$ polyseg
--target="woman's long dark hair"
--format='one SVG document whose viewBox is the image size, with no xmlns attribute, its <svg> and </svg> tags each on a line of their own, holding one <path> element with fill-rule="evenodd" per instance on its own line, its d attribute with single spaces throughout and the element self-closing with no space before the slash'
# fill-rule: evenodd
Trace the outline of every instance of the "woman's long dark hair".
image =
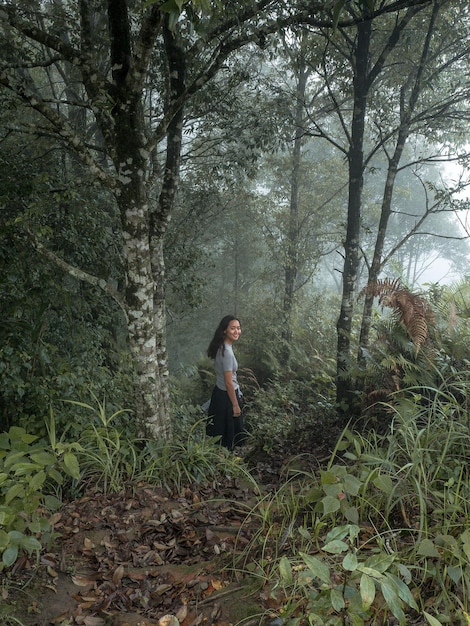
<svg viewBox="0 0 470 626">
<path fill-rule="evenodd" d="M 220 322 L 208 347 L 207 354 L 210 358 L 215 359 L 217 353 L 220 348 L 224 349 L 225 333 L 230 322 L 235 321 L 239 322 L 239 320 L 236 316 L 230 315 L 226 315 Z"/>
</svg>

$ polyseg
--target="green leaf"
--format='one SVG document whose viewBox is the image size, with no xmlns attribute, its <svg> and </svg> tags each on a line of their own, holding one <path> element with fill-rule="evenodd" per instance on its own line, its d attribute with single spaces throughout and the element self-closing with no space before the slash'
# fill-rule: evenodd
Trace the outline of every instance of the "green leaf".
<svg viewBox="0 0 470 626">
<path fill-rule="evenodd" d="M 441 622 L 436 618 L 431 615 L 425 611 L 423 611 L 423 614 L 426 619 L 430 625 L 431 626 L 442 626 Z"/>
<path fill-rule="evenodd" d="M 373 480 L 373 484 L 380 490 L 386 493 L 386 494 L 390 494 L 393 490 L 393 483 L 389 475 L 379 475 Z"/>
<path fill-rule="evenodd" d="M 360 480 L 353 476 L 348 474 L 343 481 L 344 491 L 348 494 L 355 496 L 358 494 L 362 484 Z"/>
<path fill-rule="evenodd" d="M 8 433 L 13 444 L 14 439 L 15 440 L 21 440 L 23 436 L 26 432 L 24 428 L 19 426 L 11 426 Z"/>
<path fill-rule="evenodd" d="M 40 452 L 30 453 L 30 457 L 34 462 L 39 464 L 43 466 L 52 465 L 56 462 L 55 456 L 45 451 L 38 451 Z"/>
<path fill-rule="evenodd" d="M 5 566 L 8 567 L 14 564 L 17 559 L 18 555 L 18 546 L 16 545 L 12 545 L 5 549 L 2 555 L 2 560 Z"/>
<path fill-rule="evenodd" d="M 453 582 L 457 585 L 460 583 L 462 576 L 462 568 L 459 566 L 448 566 L 447 571 L 448 576 L 450 577 Z"/>
<path fill-rule="evenodd" d="M 28 444 L 28 445 L 32 443 L 38 439 L 39 438 L 35 435 L 24 433 L 21 437 L 22 442 Z"/>
<path fill-rule="evenodd" d="M 325 515 L 330 513 L 334 513 L 340 509 L 340 502 L 338 499 L 331 496 L 327 496 L 322 499 L 323 508 L 323 512 Z"/>
<path fill-rule="evenodd" d="M 420 543 L 418 547 L 417 554 L 428 557 L 439 557 L 440 554 L 435 545 L 430 539 L 424 538 Z"/>
<path fill-rule="evenodd" d="M 391 566 L 395 559 L 395 555 L 390 555 L 383 552 L 373 556 L 366 559 L 364 565 L 368 567 L 383 573 Z"/>
<path fill-rule="evenodd" d="M 390 573 L 386 573 L 385 575 L 390 581 L 396 590 L 401 600 L 405 602 L 409 606 L 416 610 L 419 610 L 415 600 L 410 590 L 406 584 L 402 580 L 396 576 Z"/>
<path fill-rule="evenodd" d="M 39 491 L 44 483 L 46 478 L 46 472 L 42 471 L 39 472 L 33 476 L 29 483 L 29 487 L 30 489 L 35 491 Z"/>
<path fill-rule="evenodd" d="M 321 581 L 329 585 L 331 584 L 330 571 L 327 565 L 317 558 L 301 552 L 300 555 L 306 565 L 312 574 Z"/>
<path fill-rule="evenodd" d="M 5 503 L 8 504 L 14 499 L 17 497 L 22 498 L 24 497 L 25 493 L 24 487 L 22 483 L 15 483 L 8 491 L 5 496 Z"/>
<path fill-rule="evenodd" d="M 287 557 L 283 556 L 280 560 L 279 565 L 280 574 L 283 584 L 290 585 L 293 581 L 292 570 L 291 565 Z"/>
<path fill-rule="evenodd" d="M 11 523 L 14 518 L 13 510 L 8 507 L 1 507 L 0 510 L 0 526 L 7 526 Z"/>
<path fill-rule="evenodd" d="M 328 471 L 322 471 L 320 472 L 321 478 L 321 484 L 324 485 L 331 484 L 335 484 L 339 481 L 338 480 L 337 476 L 332 472 Z"/>
<path fill-rule="evenodd" d="M 322 550 L 334 554 L 339 554 L 348 550 L 349 546 L 344 542 L 340 540 L 335 540 L 330 542 L 323 546 Z"/>
<path fill-rule="evenodd" d="M 399 621 L 400 625 L 406 626 L 406 622 L 405 615 L 402 608 L 400 599 L 396 590 L 394 586 L 390 582 L 386 580 L 382 580 L 380 583 L 381 591 L 384 597 L 384 599 L 388 607 L 396 619 Z"/>
<path fill-rule="evenodd" d="M 381 580 L 385 577 L 382 573 L 375 569 L 366 566 L 361 564 L 357 565 L 357 570 L 377 580 Z"/>
<path fill-rule="evenodd" d="M 470 543 L 467 541 L 466 540 L 463 544 L 463 550 L 468 560 L 470 560 Z"/>
<path fill-rule="evenodd" d="M 57 484 L 61 485 L 63 482 L 63 476 L 54 468 L 50 468 L 47 472 L 48 476 L 54 480 Z"/>
<path fill-rule="evenodd" d="M 356 533 L 356 529 L 349 524 L 345 524 L 347 525 L 336 526 L 327 533 L 325 542 L 327 543 L 334 540 L 339 539 L 343 539 L 348 536 L 351 536 Z"/>
<path fill-rule="evenodd" d="M 331 589 L 330 593 L 330 597 L 331 605 L 336 612 L 338 612 L 342 611 L 345 607 L 345 603 L 343 595 L 339 590 L 335 589 Z"/>
<path fill-rule="evenodd" d="M 7 532 L 2 529 L 0 529 L 0 550 L 4 549 L 9 545 L 10 539 L 7 533 Z"/>
<path fill-rule="evenodd" d="M 6 469 L 13 465 L 15 463 L 20 459 L 24 458 L 26 454 L 26 452 L 22 451 L 15 451 L 17 452 L 12 452 L 7 455 L 7 456 L 4 460 L 4 468 Z"/>
<path fill-rule="evenodd" d="M 80 472 L 79 463 L 76 455 L 69 451 L 64 453 L 64 461 L 65 467 L 69 475 L 73 478 L 77 480 L 80 478 Z"/>
<path fill-rule="evenodd" d="M 357 569 L 358 561 L 357 556 L 353 553 L 349 552 L 349 553 L 345 555 L 344 559 L 342 564 L 344 569 L 350 571 L 354 571 Z"/>
<path fill-rule="evenodd" d="M 304 526 L 300 526 L 298 529 L 299 534 L 305 539 L 310 540 L 311 538 L 311 534 L 309 530 Z"/>
<path fill-rule="evenodd" d="M 19 545 L 22 541 L 24 537 L 24 533 L 16 530 L 10 530 L 8 534 L 10 539 L 10 543 L 15 543 L 13 544 Z"/>
<path fill-rule="evenodd" d="M 38 518 L 28 524 L 28 528 L 31 533 L 35 535 L 46 532 L 50 531 L 51 527 L 49 521 L 44 518 Z"/>
<path fill-rule="evenodd" d="M 412 580 L 412 575 L 410 569 L 402 563 L 396 563 L 396 566 L 400 574 L 402 580 L 408 585 Z"/>
<path fill-rule="evenodd" d="M 16 463 L 11 467 L 11 471 L 14 471 L 16 477 L 25 476 L 33 474 L 38 471 L 42 469 L 42 466 L 38 464 L 24 461 L 26 462 Z"/>
<path fill-rule="evenodd" d="M 368 610 L 375 598 L 376 587 L 374 581 L 371 577 L 366 574 L 362 574 L 360 581 L 360 592 L 362 601 L 362 605 L 364 610 Z"/>
<path fill-rule="evenodd" d="M 308 491 L 305 497 L 305 499 L 306 503 L 310 503 L 317 502 L 322 498 L 324 492 L 318 487 L 313 487 L 308 490 Z"/>
<path fill-rule="evenodd" d="M 57 498 L 58 497 L 51 495 L 49 495 L 44 497 L 44 504 L 49 511 L 57 511 L 61 506 L 61 500 Z"/>
<path fill-rule="evenodd" d="M 329 496 L 339 500 L 339 494 L 343 494 L 343 487 L 341 483 L 337 482 L 333 484 L 326 484 L 323 486 L 323 490 L 326 496 Z"/>
<path fill-rule="evenodd" d="M 356 525 L 359 521 L 359 513 L 356 507 L 348 507 L 344 509 L 344 514 L 347 520 Z"/>
<path fill-rule="evenodd" d="M 29 552 L 39 551 L 42 549 L 42 545 L 35 537 L 29 536 L 25 536 L 21 542 L 21 547 L 22 547 Z"/>
</svg>

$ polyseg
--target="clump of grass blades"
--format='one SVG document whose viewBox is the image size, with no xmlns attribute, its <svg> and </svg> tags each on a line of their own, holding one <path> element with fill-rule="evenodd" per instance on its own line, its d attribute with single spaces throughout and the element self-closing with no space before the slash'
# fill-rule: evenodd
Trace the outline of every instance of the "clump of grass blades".
<svg viewBox="0 0 470 626">
<path fill-rule="evenodd" d="M 431 602 L 443 623 L 468 624 L 470 577 L 468 558 L 470 553 L 470 477 L 467 460 L 470 437 L 470 426 L 466 410 L 462 405 L 461 397 L 466 397 L 465 389 L 456 390 L 445 385 L 439 389 L 416 387 L 406 391 L 397 403 L 390 408 L 393 412 L 390 430 L 386 435 L 345 433 L 346 445 L 345 457 L 363 481 L 361 518 L 370 520 L 381 531 L 386 521 L 393 533 L 393 552 L 413 572 L 413 584 L 422 607 Z M 425 618 L 432 624 L 431 616 Z"/>
<path fill-rule="evenodd" d="M 123 427 L 114 425 L 121 416 L 129 412 L 125 409 L 121 409 L 108 415 L 105 401 L 101 402 L 94 396 L 95 406 L 86 403 L 75 401 L 68 401 L 72 404 L 88 410 L 91 414 L 90 424 L 81 432 L 79 440 L 80 449 L 77 453 L 80 469 L 80 484 L 94 484 L 95 488 L 105 493 L 121 491 L 126 483 L 133 480 L 139 466 L 138 450 L 139 444 L 137 438 L 133 439 L 125 432 Z"/>
<path fill-rule="evenodd" d="M 283 615 L 296 623 L 296 607 L 303 606 L 315 619 L 324 619 L 328 612 L 338 610 L 328 623 L 345 623 L 344 606 L 336 588 L 330 587 L 330 594 L 305 607 L 316 594 L 306 582 L 313 573 L 326 576 L 324 566 L 335 572 L 345 569 L 345 577 L 353 581 L 353 593 L 362 598 L 356 574 L 370 565 L 374 553 L 390 565 L 386 573 L 393 590 L 390 602 L 381 607 L 374 619 L 387 619 L 390 612 L 402 623 L 406 623 L 403 601 L 411 612 L 419 611 L 430 625 L 436 626 L 441 623 L 468 624 L 468 591 L 470 587 L 470 515 L 470 476 L 466 461 L 470 435 L 468 419 L 452 390 L 412 389 L 391 408 L 394 413 L 390 431 L 384 435 L 371 433 L 367 436 L 345 430 L 325 470 L 317 472 L 298 472 L 275 492 L 264 496 L 249 515 L 259 515 L 259 529 L 236 565 L 274 585 L 287 590 Z M 357 517 L 361 540 L 342 563 L 325 553 L 325 541 L 334 529 L 343 533 L 356 526 L 350 516 Z M 314 554 L 316 560 L 299 559 L 299 554 Z M 307 561 L 310 565 L 305 576 L 299 578 L 295 572 L 304 571 Z M 354 618 L 360 620 L 372 619 L 372 613 L 359 615 Z M 432 603 L 435 617 L 423 608 Z M 376 573 L 375 586 L 380 585 L 381 578 Z M 416 600 L 414 605 L 410 592 L 411 588 Z M 325 611 L 320 618 L 316 611 Z"/>
<path fill-rule="evenodd" d="M 255 480 L 241 459 L 218 444 L 216 440 L 206 437 L 203 432 L 204 420 L 200 420 L 192 425 L 184 439 L 177 439 L 167 442 L 159 442 L 147 440 L 141 454 L 140 460 L 141 470 L 135 478 L 139 481 L 162 485 L 170 491 L 175 489 L 180 491 L 188 485 L 220 480 L 229 477 L 244 479 L 255 491 L 259 490 Z"/>
<path fill-rule="evenodd" d="M 295 475 L 289 479 L 277 489 L 259 497 L 246 517 L 246 521 L 253 529 L 253 520 L 257 521 L 255 533 L 250 532 L 250 541 L 239 554 L 235 553 L 234 569 L 240 572 L 246 571 L 252 574 L 258 572 L 262 580 L 270 578 L 271 574 L 270 570 L 281 554 L 293 552 L 300 549 L 309 550 L 314 542 L 313 538 L 309 529 L 315 525 L 315 515 L 311 508 L 305 505 L 305 500 L 302 495 L 302 487 L 297 482 L 299 476 Z"/>
<path fill-rule="evenodd" d="M 430 399 L 423 396 L 423 388 L 408 390 L 408 394 L 395 406 L 391 407 L 394 413 L 389 432 L 383 436 L 348 434 L 352 448 L 345 453 L 345 457 L 359 466 L 373 478 L 372 482 L 378 487 L 384 501 L 380 503 L 387 518 L 397 513 L 408 526 L 417 529 L 420 540 L 428 533 L 430 525 L 442 524 L 448 527 L 449 521 L 454 525 L 468 521 L 466 502 L 470 499 L 469 481 L 463 479 L 467 472 L 466 465 L 467 453 L 470 442 L 470 427 L 467 417 L 463 418 L 460 405 L 453 395 L 444 390 L 425 390 Z M 458 513 L 455 507 L 449 519 L 450 505 L 454 500 L 461 502 L 463 516 L 458 519 Z M 451 495 L 451 489 L 458 490 Z"/>
</svg>

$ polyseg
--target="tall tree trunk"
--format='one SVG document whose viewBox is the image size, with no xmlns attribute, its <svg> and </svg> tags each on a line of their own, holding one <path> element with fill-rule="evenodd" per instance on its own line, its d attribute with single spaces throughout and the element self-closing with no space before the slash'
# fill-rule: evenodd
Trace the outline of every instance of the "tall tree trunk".
<svg viewBox="0 0 470 626">
<path fill-rule="evenodd" d="M 292 311 L 294 302 L 295 284 L 299 269 L 299 197 L 301 154 L 302 143 L 305 130 L 304 125 L 305 113 L 305 95 L 307 80 L 310 72 L 306 65 L 302 49 L 300 53 L 296 94 L 295 125 L 295 131 L 292 158 L 292 163 L 288 235 L 286 257 L 284 271 L 285 277 L 283 307 L 282 339 L 284 340 L 283 361 L 288 362 L 290 354 L 289 344 L 292 338 Z"/>
<path fill-rule="evenodd" d="M 344 264 L 342 280 L 342 299 L 340 312 L 337 324 L 337 403 L 340 414 L 348 411 L 352 403 L 353 391 L 349 373 L 351 352 L 351 335 L 359 261 L 360 226 L 361 220 L 361 203 L 363 187 L 364 155 L 363 149 L 364 139 L 365 118 L 369 85 L 368 74 L 368 65 L 371 37 L 371 22 L 367 20 L 358 25 L 358 34 L 354 60 L 353 95 L 353 112 L 351 128 L 351 141 L 348 155 L 349 177 L 349 186 L 347 216 L 347 230 L 344 245 Z"/>
<path fill-rule="evenodd" d="M 410 76 L 410 80 L 405 82 L 401 91 L 400 108 L 400 124 L 394 152 L 389 161 L 387 176 L 384 188 L 381 211 L 374 252 L 369 272 L 368 282 L 373 283 L 377 281 L 384 265 L 383 253 L 389 220 L 392 213 L 392 205 L 393 193 L 399 165 L 410 131 L 411 119 L 423 86 L 423 74 L 429 55 L 431 39 L 434 31 L 437 17 L 441 3 L 437 0 L 434 4 L 418 66 Z M 363 362 L 364 348 L 368 347 L 371 326 L 373 299 L 373 295 L 367 294 L 365 298 L 362 319 L 359 343 L 358 361 Z M 412 85 L 407 99 L 405 97 L 405 88 L 408 83 Z"/>
<path fill-rule="evenodd" d="M 156 357 L 158 368 L 158 377 L 157 394 L 159 414 L 158 427 L 161 435 L 168 439 L 171 433 L 171 423 L 169 417 L 170 400 L 168 382 L 168 361 L 166 345 L 166 308 L 165 285 L 165 266 L 163 250 L 164 238 L 169 218 L 175 201 L 180 170 L 184 111 L 181 105 L 169 123 L 167 133 L 166 158 L 163 176 L 163 180 L 156 211 L 151 214 L 151 229 L 152 271 L 155 284 L 154 303 L 154 315 L 156 342 Z M 179 44 L 177 35 L 169 30 L 167 22 L 163 26 L 163 32 L 168 64 L 167 71 L 169 87 L 169 97 L 167 105 L 167 111 L 182 94 L 185 88 L 186 70 L 184 54 Z"/>
<path fill-rule="evenodd" d="M 382 259 L 388 225 L 389 220 L 392 212 L 392 202 L 394 186 L 398 169 L 398 165 L 404 148 L 406 139 L 408 132 L 408 128 L 403 128 L 398 140 L 393 157 L 390 159 L 388 169 L 382 202 L 382 206 L 374 251 L 368 277 L 368 282 L 373 283 L 377 281 L 383 266 Z M 364 302 L 359 343 L 358 362 L 363 362 L 364 356 L 364 349 L 368 346 L 372 315 L 372 311 L 374 296 L 370 294 L 366 294 Z"/>
<path fill-rule="evenodd" d="M 178 168 L 179 158 L 173 156 L 174 142 L 168 140 L 167 163 L 161 196 L 158 226 L 152 217 L 145 177 L 148 160 L 145 148 L 145 124 L 141 102 L 141 86 L 139 77 L 131 73 L 131 44 L 130 23 L 125 0 L 108 0 L 108 13 L 111 44 L 111 64 L 114 82 L 114 103 L 113 112 L 114 122 L 113 145 L 107 147 L 114 158 L 119 183 L 116 198 L 120 210 L 126 265 L 125 305 L 127 309 L 129 342 L 135 365 L 137 419 L 143 433 L 158 438 L 167 438 L 171 432 L 168 397 L 167 359 L 165 341 L 163 236 L 164 228 L 174 194 L 171 193 L 174 170 Z"/>
</svg>

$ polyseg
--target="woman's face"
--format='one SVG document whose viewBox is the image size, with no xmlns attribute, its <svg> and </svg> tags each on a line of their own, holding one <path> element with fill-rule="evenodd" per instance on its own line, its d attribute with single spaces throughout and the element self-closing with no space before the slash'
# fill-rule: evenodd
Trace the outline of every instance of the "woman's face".
<svg viewBox="0 0 470 626">
<path fill-rule="evenodd" d="M 240 321 L 236 320 L 229 321 L 229 323 L 225 332 L 225 339 L 226 343 L 232 344 L 233 342 L 237 341 L 241 333 Z"/>
</svg>

